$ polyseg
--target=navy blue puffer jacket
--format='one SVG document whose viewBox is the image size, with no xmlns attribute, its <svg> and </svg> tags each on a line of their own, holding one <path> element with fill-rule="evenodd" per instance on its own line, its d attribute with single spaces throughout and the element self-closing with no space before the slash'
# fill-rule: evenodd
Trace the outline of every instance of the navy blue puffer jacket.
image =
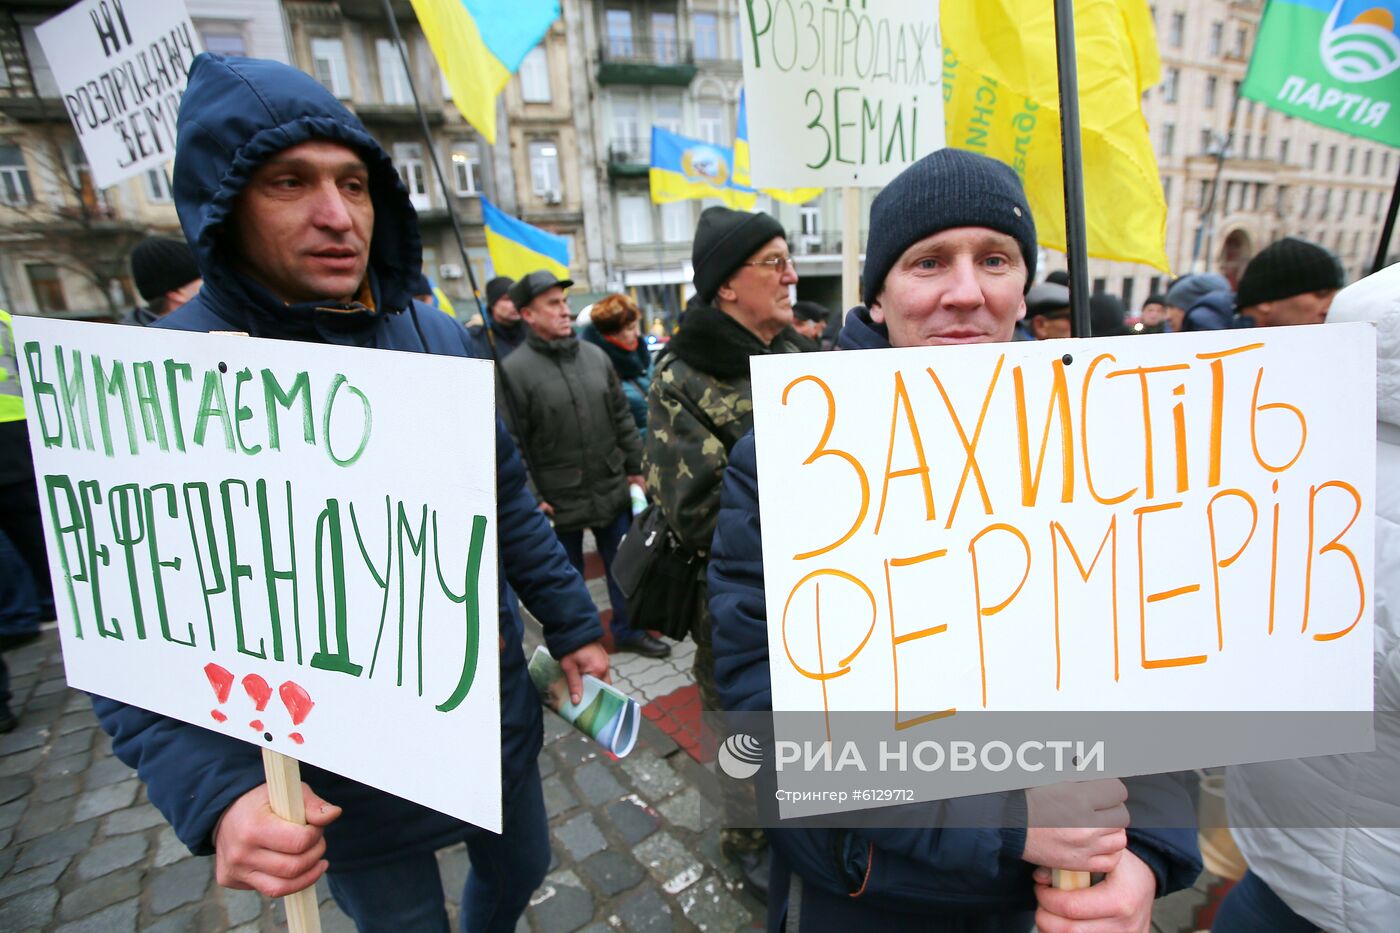
<svg viewBox="0 0 1400 933">
<path fill-rule="evenodd" d="M 410 287 L 422 264 L 415 213 L 388 156 L 357 120 L 314 79 L 276 63 L 203 55 L 195 58 L 180 114 L 174 194 L 184 231 L 195 252 L 205 284 L 195 299 L 161 320 L 157 326 L 191 331 L 238 330 L 260 337 L 468 357 L 475 355 L 465 329 L 443 313 L 412 300 Z M 358 152 L 369 167 L 375 218 L 369 273 L 375 308 L 345 312 L 317 311 L 312 303 L 287 305 L 225 262 L 222 242 L 233 205 L 256 167 L 275 153 L 314 138 L 340 142 Z M 524 469 L 510 437 L 498 421 L 496 442 L 498 520 L 502 783 L 506 799 L 536 761 L 542 740 L 540 705 L 526 671 L 515 594 L 544 622 L 549 650 L 558 658 L 601 637 L 601 626 L 589 595 L 526 486 Z M 205 729 L 96 696 L 93 705 L 119 759 L 137 769 L 150 798 L 170 822 L 179 838 L 197 854 L 211 853 L 211 830 L 233 800 L 264 782 L 259 748 Z M 354 870 L 411 851 L 430 850 L 463 838 L 469 827 L 460 821 L 322 769 L 303 765 L 302 777 L 321 797 L 344 808 L 344 815 L 326 830 L 330 871 Z M 432 767 L 432 750 L 425 747 L 422 767 Z"/>
</svg>

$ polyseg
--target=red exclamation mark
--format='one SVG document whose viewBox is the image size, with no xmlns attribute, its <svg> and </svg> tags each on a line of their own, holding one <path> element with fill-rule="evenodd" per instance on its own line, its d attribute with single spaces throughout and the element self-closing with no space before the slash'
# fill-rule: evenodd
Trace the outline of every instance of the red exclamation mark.
<svg viewBox="0 0 1400 933">
<path fill-rule="evenodd" d="M 211 662 L 204 667 L 204 671 L 216 695 L 218 702 L 222 704 L 228 700 L 234 678 L 233 674 L 218 664 Z M 215 721 L 222 723 L 227 721 L 227 715 L 215 708 L 210 714 Z"/>
<path fill-rule="evenodd" d="M 271 688 L 263 678 L 256 674 L 248 674 L 242 680 L 242 684 L 249 697 L 254 701 L 256 710 L 260 712 L 264 711 L 271 695 Z M 271 733 L 263 732 L 265 724 L 259 719 L 255 719 L 250 722 L 250 727 L 262 733 L 265 740 L 271 741 Z"/>
<path fill-rule="evenodd" d="M 307 692 L 299 685 L 290 681 L 281 684 L 279 688 L 279 695 L 282 702 L 289 712 L 294 726 L 298 726 L 303 723 L 315 705 Z M 305 738 L 298 732 L 291 732 L 289 738 L 296 744 L 303 744 Z"/>
</svg>

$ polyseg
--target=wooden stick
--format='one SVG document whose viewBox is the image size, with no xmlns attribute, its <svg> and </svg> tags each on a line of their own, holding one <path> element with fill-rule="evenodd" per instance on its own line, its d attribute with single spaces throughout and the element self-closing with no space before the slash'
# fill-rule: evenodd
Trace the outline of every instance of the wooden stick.
<svg viewBox="0 0 1400 933">
<path fill-rule="evenodd" d="M 1058 889 L 1073 890 L 1085 889 L 1092 886 L 1091 873 L 1087 871 L 1079 871 L 1059 869 L 1052 869 L 1052 886 Z"/>
<path fill-rule="evenodd" d="M 299 825 L 306 825 L 298 760 L 264 747 L 262 751 L 271 809 L 280 818 Z M 283 897 L 289 933 L 321 933 L 315 885 Z"/>
<path fill-rule="evenodd" d="M 841 313 L 843 317 L 846 311 L 860 303 L 860 248 L 859 233 L 861 200 L 859 187 L 845 186 L 842 190 L 843 205 L 842 212 L 843 219 L 842 228 L 842 303 Z"/>
</svg>

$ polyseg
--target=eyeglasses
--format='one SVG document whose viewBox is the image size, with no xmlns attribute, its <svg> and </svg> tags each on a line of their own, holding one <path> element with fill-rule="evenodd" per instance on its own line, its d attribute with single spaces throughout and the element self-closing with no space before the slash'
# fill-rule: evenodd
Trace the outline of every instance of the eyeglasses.
<svg viewBox="0 0 1400 933">
<path fill-rule="evenodd" d="M 745 262 L 744 265 L 751 266 L 762 266 L 767 267 L 781 274 L 785 269 L 790 268 L 795 269 L 795 262 L 791 256 L 780 256 L 758 261 Z"/>
</svg>

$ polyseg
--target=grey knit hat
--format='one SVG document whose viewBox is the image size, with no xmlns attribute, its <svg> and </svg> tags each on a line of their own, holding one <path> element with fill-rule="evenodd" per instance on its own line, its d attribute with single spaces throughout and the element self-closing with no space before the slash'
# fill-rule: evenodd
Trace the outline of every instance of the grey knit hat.
<svg viewBox="0 0 1400 933">
<path fill-rule="evenodd" d="M 871 304 L 882 290 L 886 276 L 904 251 L 919 240 L 944 230 L 962 227 L 984 227 L 1013 237 L 1018 243 L 1027 268 L 1026 289 L 1034 279 L 1037 251 L 1034 221 L 1020 180 L 1014 170 L 1002 162 L 971 152 L 946 148 L 933 152 L 908 167 L 878 194 L 871 207 L 862 290 L 864 303 Z"/>
<path fill-rule="evenodd" d="M 1188 311 L 1203 297 L 1212 292 L 1229 289 L 1229 282 L 1223 276 L 1213 273 L 1186 274 L 1175 281 L 1167 291 L 1165 299 L 1166 305 Z"/>
</svg>

